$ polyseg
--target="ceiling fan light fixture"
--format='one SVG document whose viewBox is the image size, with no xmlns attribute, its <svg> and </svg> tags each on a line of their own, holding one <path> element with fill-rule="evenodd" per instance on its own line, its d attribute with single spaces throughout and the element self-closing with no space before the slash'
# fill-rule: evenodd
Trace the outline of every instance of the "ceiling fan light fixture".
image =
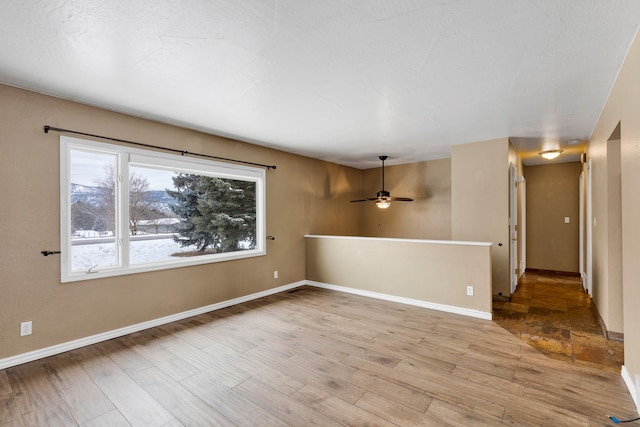
<svg viewBox="0 0 640 427">
<path fill-rule="evenodd" d="M 375 203 L 378 208 L 382 209 L 386 209 L 390 207 L 391 202 L 388 200 L 377 200 Z"/>
<path fill-rule="evenodd" d="M 562 150 L 558 149 L 554 150 L 549 150 L 540 152 L 539 155 L 545 159 L 550 160 L 557 158 L 562 152 Z"/>
</svg>

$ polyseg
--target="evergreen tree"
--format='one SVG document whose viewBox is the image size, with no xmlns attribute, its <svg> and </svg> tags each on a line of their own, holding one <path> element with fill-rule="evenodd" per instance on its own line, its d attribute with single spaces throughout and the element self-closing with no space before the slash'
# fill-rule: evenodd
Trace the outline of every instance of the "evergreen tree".
<svg viewBox="0 0 640 427">
<path fill-rule="evenodd" d="M 255 183 L 251 182 L 218 178 L 200 175 L 179 173 L 173 179 L 175 190 L 166 190 L 169 195 L 175 199 L 177 203 L 171 206 L 172 211 L 180 218 L 180 222 L 175 229 L 179 235 L 174 238 L 183 246 L 196 245 L 200 253 L 208 248 L 212 248 L 215 252 L 226 252 L 256 247 L 255 228 L 256 224 Z"/>
<path fill-rule="evenodd" d="M 200 195 L 198 192 L 199 175 L 179 173 L 172 178 L 175 190 L 166 189 L 167 194 L 174 198 L 177 203 L 170 206 L 171 210 L 180 218 L 180 223 L 173 228 L 180 236 L 174 236 L 174 240 L 179 243 L 183 247 L 192 245 L 197 246 L 199 252 L 204 252 L 206 248 L 215 243 L 216 237 L 197 229 L 193 220 L 201 216 L 198 206 L 198 202 Z"/>
<path fill-rule="evenodd" d="M 202 176 L 199 186 L 202 195 L 198 202 L 198 208 L 202 215 L 193 221 L 198 229 L 218 236 L 219 240 L 217 248 L 219 252 L 228 252 L 251 248 L 255 248 L 256 244 L 255 230 L 256 226 L 256 212 L 255 183 L 251 182 Z"/>
</svg>

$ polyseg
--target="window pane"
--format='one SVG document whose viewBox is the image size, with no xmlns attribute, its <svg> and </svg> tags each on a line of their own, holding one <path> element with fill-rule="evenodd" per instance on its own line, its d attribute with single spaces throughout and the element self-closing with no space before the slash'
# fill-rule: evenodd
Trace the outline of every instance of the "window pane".
<svg viewBox="0 0 640 427">
<path fill-rule="evenodd" d="M 130 264 L 142 264 L 177 259 L 172 255 L 180 250 L 180 245 L 175 241 L 173 228 L 179 221 L 171 208 L 175 201 L 166 191 L 174 186 L 172 177 L 177 176 L 176 172 L 130 165 L 129 198 Z"/>
<path fill-rule="evenodd" d="M 91 268 L 108 267 L 118 266 L 118 257 L 116 243 L 116 183 L 117 155 L 71 149 L 70 154 L 70 215 L 71 269 L 85 271 Z"/>
<path fill-rule="evenodd" d="M 129 202 L 130 264 L 139 264 L 206 255 L 256 249 L 256 182 L 237 180 L 154 169 L 149 167 L 130 165 Z"/>
</svg>

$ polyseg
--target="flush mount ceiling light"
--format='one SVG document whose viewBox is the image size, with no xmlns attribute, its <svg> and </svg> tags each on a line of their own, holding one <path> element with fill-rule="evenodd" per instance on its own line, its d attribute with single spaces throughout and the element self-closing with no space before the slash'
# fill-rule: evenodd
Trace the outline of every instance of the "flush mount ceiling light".
<svg viewBox="0 0 640 427">
<path fill-rule="evenodd" d="M 539 155 L 545 159 L 550 160 L 554 159 L 559 156 L 562 152 L 562 150 L 557 149 L 555 150 L 549 150 L 540 152 Z"/>
</svg>

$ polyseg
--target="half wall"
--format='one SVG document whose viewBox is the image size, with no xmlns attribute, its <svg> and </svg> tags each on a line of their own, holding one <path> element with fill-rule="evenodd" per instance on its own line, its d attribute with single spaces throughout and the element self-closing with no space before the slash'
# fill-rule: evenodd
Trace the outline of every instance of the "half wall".
<svg viewBox="0 0 640 427">
<path fill-rule="evenodd" d="M 394 300 L 436 309 L 490 319 L 492 307 L 491 243 L 358 237 L 306 235 L 306 279 L 320 284 L 344 287 L 369 296 L 373 293 Z M 473 295 L 467 295 L 467 286 L 473 286 Z"/>
</svg>

